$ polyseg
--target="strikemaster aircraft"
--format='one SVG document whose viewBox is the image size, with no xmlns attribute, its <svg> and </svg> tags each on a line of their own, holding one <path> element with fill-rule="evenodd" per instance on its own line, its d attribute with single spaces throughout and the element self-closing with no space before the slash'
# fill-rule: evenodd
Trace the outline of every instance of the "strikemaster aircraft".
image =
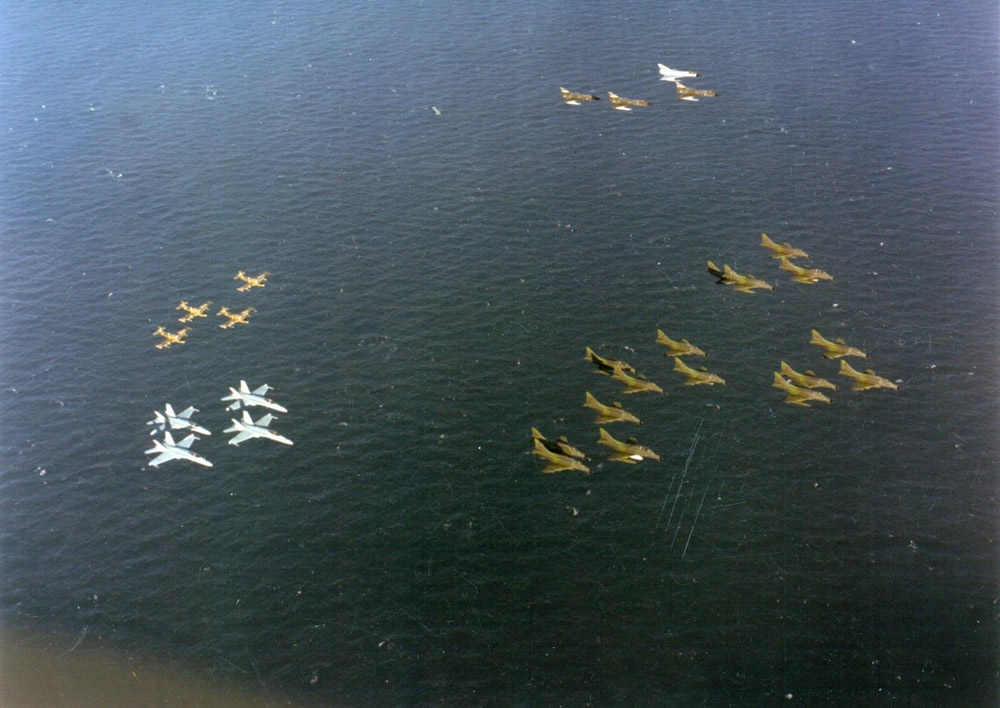
<svg viewBox="0 0 1000 708">
<path fill-rule="evenodd" d="M 154 430 L 150 431 L 150 435 L 166 431 L 168 427 L 173 430 L 182 429 L 189 429 L 194 433 L 201 435 L 211 435 L 210 431 L 194 423 L 190 417 L 199 410 L 192 406 L 179 413 L 175 413 L 173 407 L 168 402 L 163 413 L 154 411 L 154 420 L 148 421 L 147 425 L 154 426 Z"/>
<path fill-rule="evenodd" d="M 255 312 L 255 308 L 251 307 L 246 308 L 238 313 L 231 312 L 227 307 L 223 306 L 216 315 L 219 316 L 227 317 L 228 321 L 218 326 L 224 329 L 231 329 L 237 324 L 247 324 L 250 314 Z"/>
<path fill-rule="evenodd" d="M 272 414 L 265 414 L 254 423 L 248 411 L 243 410 L 242 421 L 231 419 L 233 425 L 222 432 L 226 433 L 233 432 L 239 433 L 229 440 L 229 444 L 238 446 L 241 442 L 253 438 L 264 438 L 288 445 L 294 445 L 293 441 L 275 432 L 267 427 L 274 418 Z"/>
<path fill-rule="evenodd" d="M 241 269 L 234 277 L 233 279 L 243 281 L 244 285 L 237 288 L 238 291 L 245 292 L 255 287 L 265 287 L 267 278 L 270 273 L 267 271 L 263 272 L 256 276 L 248 276 Z"/>
<path fill-rule="evenodd" d="M 207 312 L 209 307 L 213 302 L 207 301 L 198 306 L 192 306 L 186 301 L 181 301 L 179 305 L 174 309 L 178 310 L 182 310 L 186 313 L 178 319 L 180 322 L 185 323 L 189 322 L 198 317 L 207 317 Z"/>
<path fill-rule="evenodd" d="M 158 326 L 152 335 L 163 337 L 162 341 L 155 345 L 157 349 L 164 349 L 168 348 L 174 344 L 183 344 L 189 331 L 188 326 L 175 333 L 170 332 L 165 330 L 162 326 Z"/>
<path fill-rule="evenodd" d="M 233 401 L 227 408 L 229 410 L 237 410 L 241 407 L 259 406 L 267 408 L 283 413 L 287 413 L 287 409 L 265 397 L 267 392 L 272 388 L 265 384 L 252 391 L 250 389 L 245 380 L 241 380 L 239 390 L 230 386 L 230 395 L 220 399 L 223 401 Z"/>
<path fill-rule="evenodd" d="M 190 448 L 193 442 L 198 439 L 194 434 L 190 434 L 178 443 L 175 442 L 170 432 L 166 430 L 163 441 L 153 440 L 154 447 L 146 451 L 145 454 L 159 453 L 156 457 L 149 461 L 148 466 L 156 467 L 165 462 L 176 459 L 185 460 L 207 467 L 213 467 L 211 462 L 191 451 Z"/>
</svg>

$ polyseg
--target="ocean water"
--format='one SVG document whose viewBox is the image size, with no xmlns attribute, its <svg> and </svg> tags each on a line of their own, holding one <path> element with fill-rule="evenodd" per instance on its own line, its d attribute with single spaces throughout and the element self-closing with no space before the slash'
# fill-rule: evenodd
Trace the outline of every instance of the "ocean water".
<svg viewBox="0 0 1000 708">
<path fill-rule="evenodd" d="M 7 687 L 47 688 L 17 660 L 43 646 L 57 661 L 109 667 L 107 681 L 79 668 L 78 703 L 102 706 L 165 675 L 191 685 L 156 700 L 218 704 L 217 690 L 251 690 L 263 702 L 338 705 L 993 705 L 997 699 L 998 241 L 998 10 L 995 3 L 679 3 L 459 5 L 448 3 L 177 3 L 157 9 L 97 1 L 59 5 L 12 2 L 0 9 L 0 209 L 3 268 L 0 272 L 0 591 Z M 219 399 L 240 380 L 274 386 L 271 396 L 290 410 L 273 424 L 296 445 L 225 444 L 230 416 Z M 215 465 L 147 467 L 148 419 L 166 403 L 200 408 L 197 419 L 214 433 L 193 447 Z M 616 437 L 634 435 L 662 457 L 633 466 L 606 462 L 584 391 L 621 400 L 644 424 L 609 426 Z M 899 391 L 852 392 L 808 339 L 811 328 L 859 346 Z M 726 386 L 686 387 L 655 341 L 657 328 L 700 345 Z M 769 384 L 780 360 L 835 380 L 830 406 L 789 407 Z M 803 248 L 837 280 L 808 287 L 790 282 L 759 245 L 761 231 Z M 583 448 L 593 472 L 545 475 L 531 452 L 531 426 Z M 585 346 L 635 365 L 666 392 L 628 396 L 584 361 Z M 182 346 L 155 350 L 154 327 L 174 328 L 179 300 L 215 303 Z M 704 268 L 707 259 L 772 281 L 775 290 L 748 296 L 715 284 Z M 686 104 L 658 77 L 657 62 L 703 73 L 689 84 L 721 95 Z M 214 309 L 256 307 L 249 325 L 221 331 Z M 239 294 L 233 273 L 271 271 L 267 287 Z M 653 103 L 625 114 L 608 108 L 607 90 Z M 604 97 L 576 108 L 559 103 L 559 85 Z"/>
</svg>

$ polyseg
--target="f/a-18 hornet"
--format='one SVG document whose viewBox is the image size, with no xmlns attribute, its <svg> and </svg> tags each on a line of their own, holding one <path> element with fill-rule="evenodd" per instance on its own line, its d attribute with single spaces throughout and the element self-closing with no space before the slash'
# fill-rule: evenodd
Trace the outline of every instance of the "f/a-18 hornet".
<svg viewBox="0 0 1000 708">
<path fill-rule="evenodd" d="M 249 276 L 244 273 L 244 271 L 240 270 L 233 279 L 243 281 L 245 284 L 237 288 L 238 291 L 245 292 L 255 287 L 265 287 L 267 278 L 270 273 L 267 271 L 263 272 L 256 276 Z"/>
<path fill-rule="evenodd" d="M 245 380 L 241 380 L 239 390 L 230 387 L 230 395 L 219 399 L 225 401 L 232 401 L 226 410 L 237 410 L 242 406 L 246 407 L 255 406 L 263 407 L 283 413 L 287 413 L 287 409 L 265 397 L 268 391 L 271 387 L 265 384 L 252 391 L 250 389 Z"/>
<path fill-rule="evenodd" d="M 165 462 L 176 459 L 189 461 L 207 467 L 213 467 L 211 462 L 191 451 L 190 448 L 193 442 L 198 439 L 194 434 L 190 434 L 178 443 L 175 442 L 170 432 L 166 430 L 163 441 L 153 440 L 154 447 L 146 451 L 145 454 L 154 454 L 158 453 L 156 457 L 149 461 L 148 466 L 156 467 Z"/>
<path fill-rule="evenodd" d="M 272 414 L 265 414 L 254 423 L 248 411 L 244 410 L 242 420 L 231 419 L 233 425 L 222 432 L 226 433 L 237 432 L 235 436 L 228 441 L 231 445 L 238 446 L 241 442 L 253 438 L 264 438 L 287 445 L 294 445 L 293 441 L 275 432 L 267 427 L 274 418 Z"/>
<path fill-rule="evenodd" d="M 196 307 L 191 305 L 187 301 L 183 301 L 174 309 L 183 310 L 186 314 L 180 317 L 179 321 L 183 323 L 191 322 L 197 317 L 207 317 L 207 312 L 209 307 L 213 301 L 207 301 Z"/>
<path fill-rule="evenodd" d="M 224 329 L 228 329 L 233 327 L 237 324 L 247 324 L 250 314 L 255 312 L 255 308 L 251 307 L 246 308 L 238 313 L 231 312 L 227 307 L 223 306 L 216 315 L 219 316 L 227 317 L 228 321 L 218 326 Z"/>
<path fill-rule="evenodd" d="M 201 435 L 211 435 L 210 431 L 194 423 L 191 419 L 192 414 L 199 411 L 192 406 L 179 413 L 175 413 L 170 403 L 166 404 L 164 413 L 157 411 L 154 412 L 154 419 L 145 423 L 150 426 L 154 426 L 154 430 L 150 431 L 150 435 L 155 435 L 156 432 L 162 432 L 166 431 L 168 427 L 173 430 L 184 429 L 189 429 L 194 433 Z"/>
<path fill-rule="evenodd" d="M 174 344 L 183 344 L 190 328 L 186 327 L 175 333 L 165 330 L 162 326 L 158 326 L 152 335 L 162 337 L 164 340 L 154 345 L 158 349 L 164 349 L 168 348 Z"/>
</svg>

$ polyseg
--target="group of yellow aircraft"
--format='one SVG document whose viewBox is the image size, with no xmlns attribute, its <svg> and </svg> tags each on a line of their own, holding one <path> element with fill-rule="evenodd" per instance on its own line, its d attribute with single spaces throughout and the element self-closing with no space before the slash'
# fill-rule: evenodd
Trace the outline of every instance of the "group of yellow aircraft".
<svg viewBox="0 0 1000 708">
<path fill-rule="evenodd" d="M 701 75 L 691 71 L 672 69 L 662 64 L 658 64 L 661 80 L 675 83 L 675 95 L 680 101 L 697 102 L 699 98 L 710 97 L 716 97 L 718 93 L 712 90 L 690 88 L 679 80 L 685 78 L 696 78 Z M 631 111 L 633 107 L 649 106 L 652 102 L 642 99 L 632 99 L 623 97 L 613 92 L 608 91 L 609 103 L 613 109 L 623 111 Z M 582 102 L 597 101 L 601 98 L 594 94 L 574 92 L 560 86 L 560 93 L 563 104 L 567 105 L 580 106 Z"/>
<path fill-rule="evenodd" d="M 827 272 L 818 268 L 809 268 L 798 266 L 790 261 L 794 258 L 810 258 L 806 252 L 787 243 L 779 244 L 770 239 L 766 233 L 761 233 L 761 245 L 771 252 L 771 257 L 779 260 L 781 269 L 792 274 L 792 281 L 803 284 L 814 284 L 822 280 L 833 281 L 833 277 Z M 739 274 L 727 264 L 721 269 L 710 259 L 707 263 L 707 271 L 716 278 L 718 283 L 733 287 L 735 291 L 753 294 L 754 289 L 773 290 L 773 285 L 750 274 Z"/>
<path fill-rule="evenodd" d="M 152 335 L 161 337 L 161 341 L 155 345 L 157 349 L 166 349 L 175 344 L 184 344 L 191 327 L 186 326 L 175 332 L 166 331 L 163 326 L 158 326 Z M 175 309 L 185 313 L 177 319 L 182 323 L 191 323 L 197 318 L 207 317 L 212 301 L 207 301 L 197 306 L 191 305 L 185 300 L 179 303 Z M 227 321 L 218 326 L 223 329 L 230 329 L 239 324 L 247 324 L 250 315 L 257 310 L 252 307 L 248 307 L 239 312 L 233 312 L 223 305 L 215 315 L 225 317 Z M 248 276 L 241 269 L 233 279 L 240 281 L 244 284 L 236 289 L 240 292 L 245 292 L 256 287 L 265 287 L 269 272 L 266 271 L 256 276 Z"/>
</svg>

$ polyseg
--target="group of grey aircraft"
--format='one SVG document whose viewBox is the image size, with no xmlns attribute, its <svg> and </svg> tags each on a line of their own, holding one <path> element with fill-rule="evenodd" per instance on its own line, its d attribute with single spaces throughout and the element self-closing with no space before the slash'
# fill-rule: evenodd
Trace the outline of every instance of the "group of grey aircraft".
<svg viewBox="0 0 1000 708">
<path fill-rule="evenodd" d="M 175 344 L 184 344 L 191 328 L 187 326 L 175 332 L 168 331 L 161 324 L 151 334 L 161 337 L 161 341 L 155 344 L 156 349 L 166 349 Z M 212 304 L 211 300 L 206 301 L 199 305 L 191 305 L 184 299 L 174 309 L 184 312 L 177 320 L 184 324 L 191 323 L 197 318 L 207 317 L 209 308 Z M 223 305 L 215 315 L 226 318 L 226 321 L 218 326 L 222 329 L 230 329 L 239 324 L 247 324 L 250 315 L 255 312 L 255 308 L 248 307 L 238 312 L 233 312 Z M 232 278 L 244 283 L 237 288 L 237 292 L 245 292 L 257 287 L 265 287 L 269 272 L 265 271 L 256 276 L 249 276 L 241 270 Z"/>
<path fill-rule="evenodd" d="M 146 424 L 153 427 L 149 435 L 163 434 L 163 440 L 154 439 L 152 448 L 144 453 L 157 455 L 148 462 L 148 466 L 155 467 L 172 460 L 183 460 L 207 467 L 213 467 L 211 462 L 191 450 L 192 444 L 203 436 L 210 436 L 211 432 L 193 421 L 191 416 L 199 410 L 190 406 L 178 414 L 168 402 L 163 412 L 155 411 L 153 419 Z M 243 408 L 241 419 L 231 418 L 232 425 L 221 432 L 236 434 L 227 442 L 234 446 L 253 438 L 261 438 L 292 446 L 294 442 L 267 427 L 276 418 L 269 412 L 254 422 L 247 408 L 257 406 L 284 413 L 288 410 L 265 396 L 271 388 L 265 384 L 251 391 L 245 380 L 241 380 L 239 388 L 230 387 L 230 394 L 219 400 L 230 403 L 225 410 L 234 411 Z M 180 442 L 175 442 L 172 431 L 190 431 Z"/>
<path fill-rule="evenodd" d="M 696 102 L 701 98 L 718 96 L 717 92 L 710 90 L 692 88 L 685 85 L 680 80 L 684 78 L 698 78 L 700 74 L 689 71 L 673 69 L 662 64 L 658 64 L 661 80 L 675 83 L 676 96 L 681 101 Z M 650 106 L 651 102 L 647 100 L 626 98 L 609 90 L 608 94 L 610 106 L 615 110 L 624 111 L 631 111 L 633 107 Z M 566 105 L 578 106 L 585 102 L 602 100 L 595 94 L 575 92 L 560 86 L 561 101 Z"/>
</svg>

